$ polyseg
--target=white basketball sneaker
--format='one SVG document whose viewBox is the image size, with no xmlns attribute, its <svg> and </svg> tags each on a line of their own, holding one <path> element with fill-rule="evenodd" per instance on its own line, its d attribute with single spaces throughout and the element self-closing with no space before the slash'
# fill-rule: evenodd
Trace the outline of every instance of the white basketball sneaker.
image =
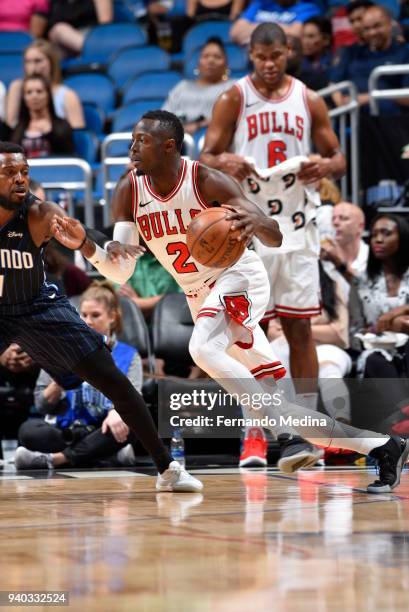
<svg viewBox="0 0 409 612">
<path fill-rule="evenodd" d="M 172 461 L 169 465 L 168 469 L 161 474 L 158 474 L 156 485 L 156 490 L 160 491 L 175 492 L 200 492 L 203 488 L 202 482 L 192 476 L 176 461 Z"/>
</svg>

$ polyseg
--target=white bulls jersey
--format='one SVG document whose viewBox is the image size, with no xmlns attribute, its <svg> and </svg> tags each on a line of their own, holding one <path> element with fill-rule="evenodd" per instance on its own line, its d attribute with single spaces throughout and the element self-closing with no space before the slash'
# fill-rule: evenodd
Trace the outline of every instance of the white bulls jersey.
<svg viewBox="0 0 409 612">
<path fill-rule="evenodd" d="M 239 155 L 253 158 L 257 167 L 263 169 L 274 166 L 294 156 L 303 155 L 308 156 L 311 152 L 311 119 L 307 101 L 307 94 L 306 87 L 299 79 L 291 78 L 291 83 L 287 92 L 281 99 L 270 100 L 264 97 L 255 87 L 249 75 L 238 80 L 235 84 L 240 94 L 241 102 L 240 110 L 231 147 L 231 151 Z"/>
<path fill-rule="evenodd" d="M 311 119 L 307 101 L 307 87 L 300 81 L 292 77 L 288 91 L 281 99 L 269 100 L 256 89 L 249 75 L 236 82 L 235 86 L 240 90 L 241 106 L 230 151 L 245 157 L 254 164 L 260 174 L 264 176 L 263 170 L 270 169 L 284 162 L 288 163 L 293 157 L 308 156 L 311 152 Z M 269 180 L 257 193 L 257 188 L 249 188 L 249 181 L 242 182 L 245 191 L 266 213 L 275 215 L 284 237 L 282 246 L 274 251 L 282 253 L 302 249 L 305 245 L 305 237 L 304 226 L 315 217 L 315 208 L 320 205 L 319 193 L 312 187 L 304 187 L 297 180 L 283 188 L 283 181 L 273 179 L 274 172 Z M 271 205 L 273 199 L 279 200 L 280 204 Z M 281 195 L 273 195 L 276 187 Z M 298 170 L 288 170 L 293 173 Z"/>
<path fill-rule="evenodd" d="M 296 156 L 278 165 L 264 170 L 256 168 L 257 173 L 245 179 L 242 184 L 247 197 L 258 205 L 266 215 L 271 216 L 278 221 L 283 237 L 282 247 L 274 248 L 274 252 L 284 253 L 299 250 L 305 248 L 305 229 L 309 222 L 315 219 L 316 209 L 320 203 L 318 195 L 314 190 L 306 189 L 302 182 L 298 180 L 297 175 L 301 168 L 301 164 L 309 159 L 304 156 Z M 267 247 L 255 238 L 254 242 L 257 253 L 262 257 L 266 249 L 271 253 L 271 247 Z"/>
<path fill-rule="evenodd" d="M 191 220 L 203 210 L 208 207 L 201 196 L 197 184 L 197 176 L 198 162 L 182 159 L 180 171 L 177 183 L 173 190 L 165 198 L 155 192 L 147 176 L 138 176 L 134 170 L 129 174 L 132 186 L 133 214 L 139 233 L 154 255 L 163 266 L 175 279 L 187 294 L 196 292 L 213 283 L 224 270 L 204 266 L 193 260 L 187 247 L 186 240 L 187 228 Z"/>
</svg>

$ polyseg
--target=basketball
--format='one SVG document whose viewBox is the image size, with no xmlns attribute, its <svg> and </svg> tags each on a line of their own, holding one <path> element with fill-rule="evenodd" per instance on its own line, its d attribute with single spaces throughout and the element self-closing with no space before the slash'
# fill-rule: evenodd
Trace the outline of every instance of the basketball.
<svg viewBox="0 0 409 612">
<path fill-rule="evenodd" d="M 245 249 L 245 242 L 236 240 L 241 231 L 231 231 L 232 220 L 227 220 L 228 211 L 221 208 L 209 208 L 198 215 L 190 222 L 187 232 L 187 246 L 193 258 L 202 265 L 213 268 L 221 268 L 228 267 L 235 263 L 243 253 Z"/>
</svg>

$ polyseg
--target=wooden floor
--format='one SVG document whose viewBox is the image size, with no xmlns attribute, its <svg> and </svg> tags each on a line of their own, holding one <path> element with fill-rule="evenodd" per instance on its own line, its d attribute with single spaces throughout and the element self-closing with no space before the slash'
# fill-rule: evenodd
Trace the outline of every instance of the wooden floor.
<svg viewBox="0 0 409 612">
<path fill-rule="evenodd" d="M 50 478 L 20 476 L 10 473 L 0 477 L 1 505 L 0 590 L 64 590 L 70 592 L 70 609 L 85 612 L 101 611 L 193 612 L 324 611 L 361 612 L 371 610 L 409 610 L 409 472 L 404 474 L 400 487 L 394 495 L 370 496 L 364 492 L 365 485 L 375 477 L 372 469 L 317 469 L 289 477 L 280 474 L 276 471 L 241 473 L 236 469 L 198 471 L 205 482 L 204 494 L 155 494 L 154 478 L 135 472 L 66 472 Z M 24 609 L 58 609 L 37 607 Z"/>
</svg>

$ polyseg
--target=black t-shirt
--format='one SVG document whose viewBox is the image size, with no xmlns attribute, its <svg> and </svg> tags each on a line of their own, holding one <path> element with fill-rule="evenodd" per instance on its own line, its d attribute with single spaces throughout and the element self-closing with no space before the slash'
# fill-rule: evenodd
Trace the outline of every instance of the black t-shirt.
<svg viewBox="0 0 409 612">
<path fill-rule="evenodd" d="M 62 22 L 66 22 L 74 27 L 81 28 L 92 26 L 97 24 L 97 17 L 93 0 L 51 0 L 48 19 L 50 28 L 57 23 Z"/>
</svg>

